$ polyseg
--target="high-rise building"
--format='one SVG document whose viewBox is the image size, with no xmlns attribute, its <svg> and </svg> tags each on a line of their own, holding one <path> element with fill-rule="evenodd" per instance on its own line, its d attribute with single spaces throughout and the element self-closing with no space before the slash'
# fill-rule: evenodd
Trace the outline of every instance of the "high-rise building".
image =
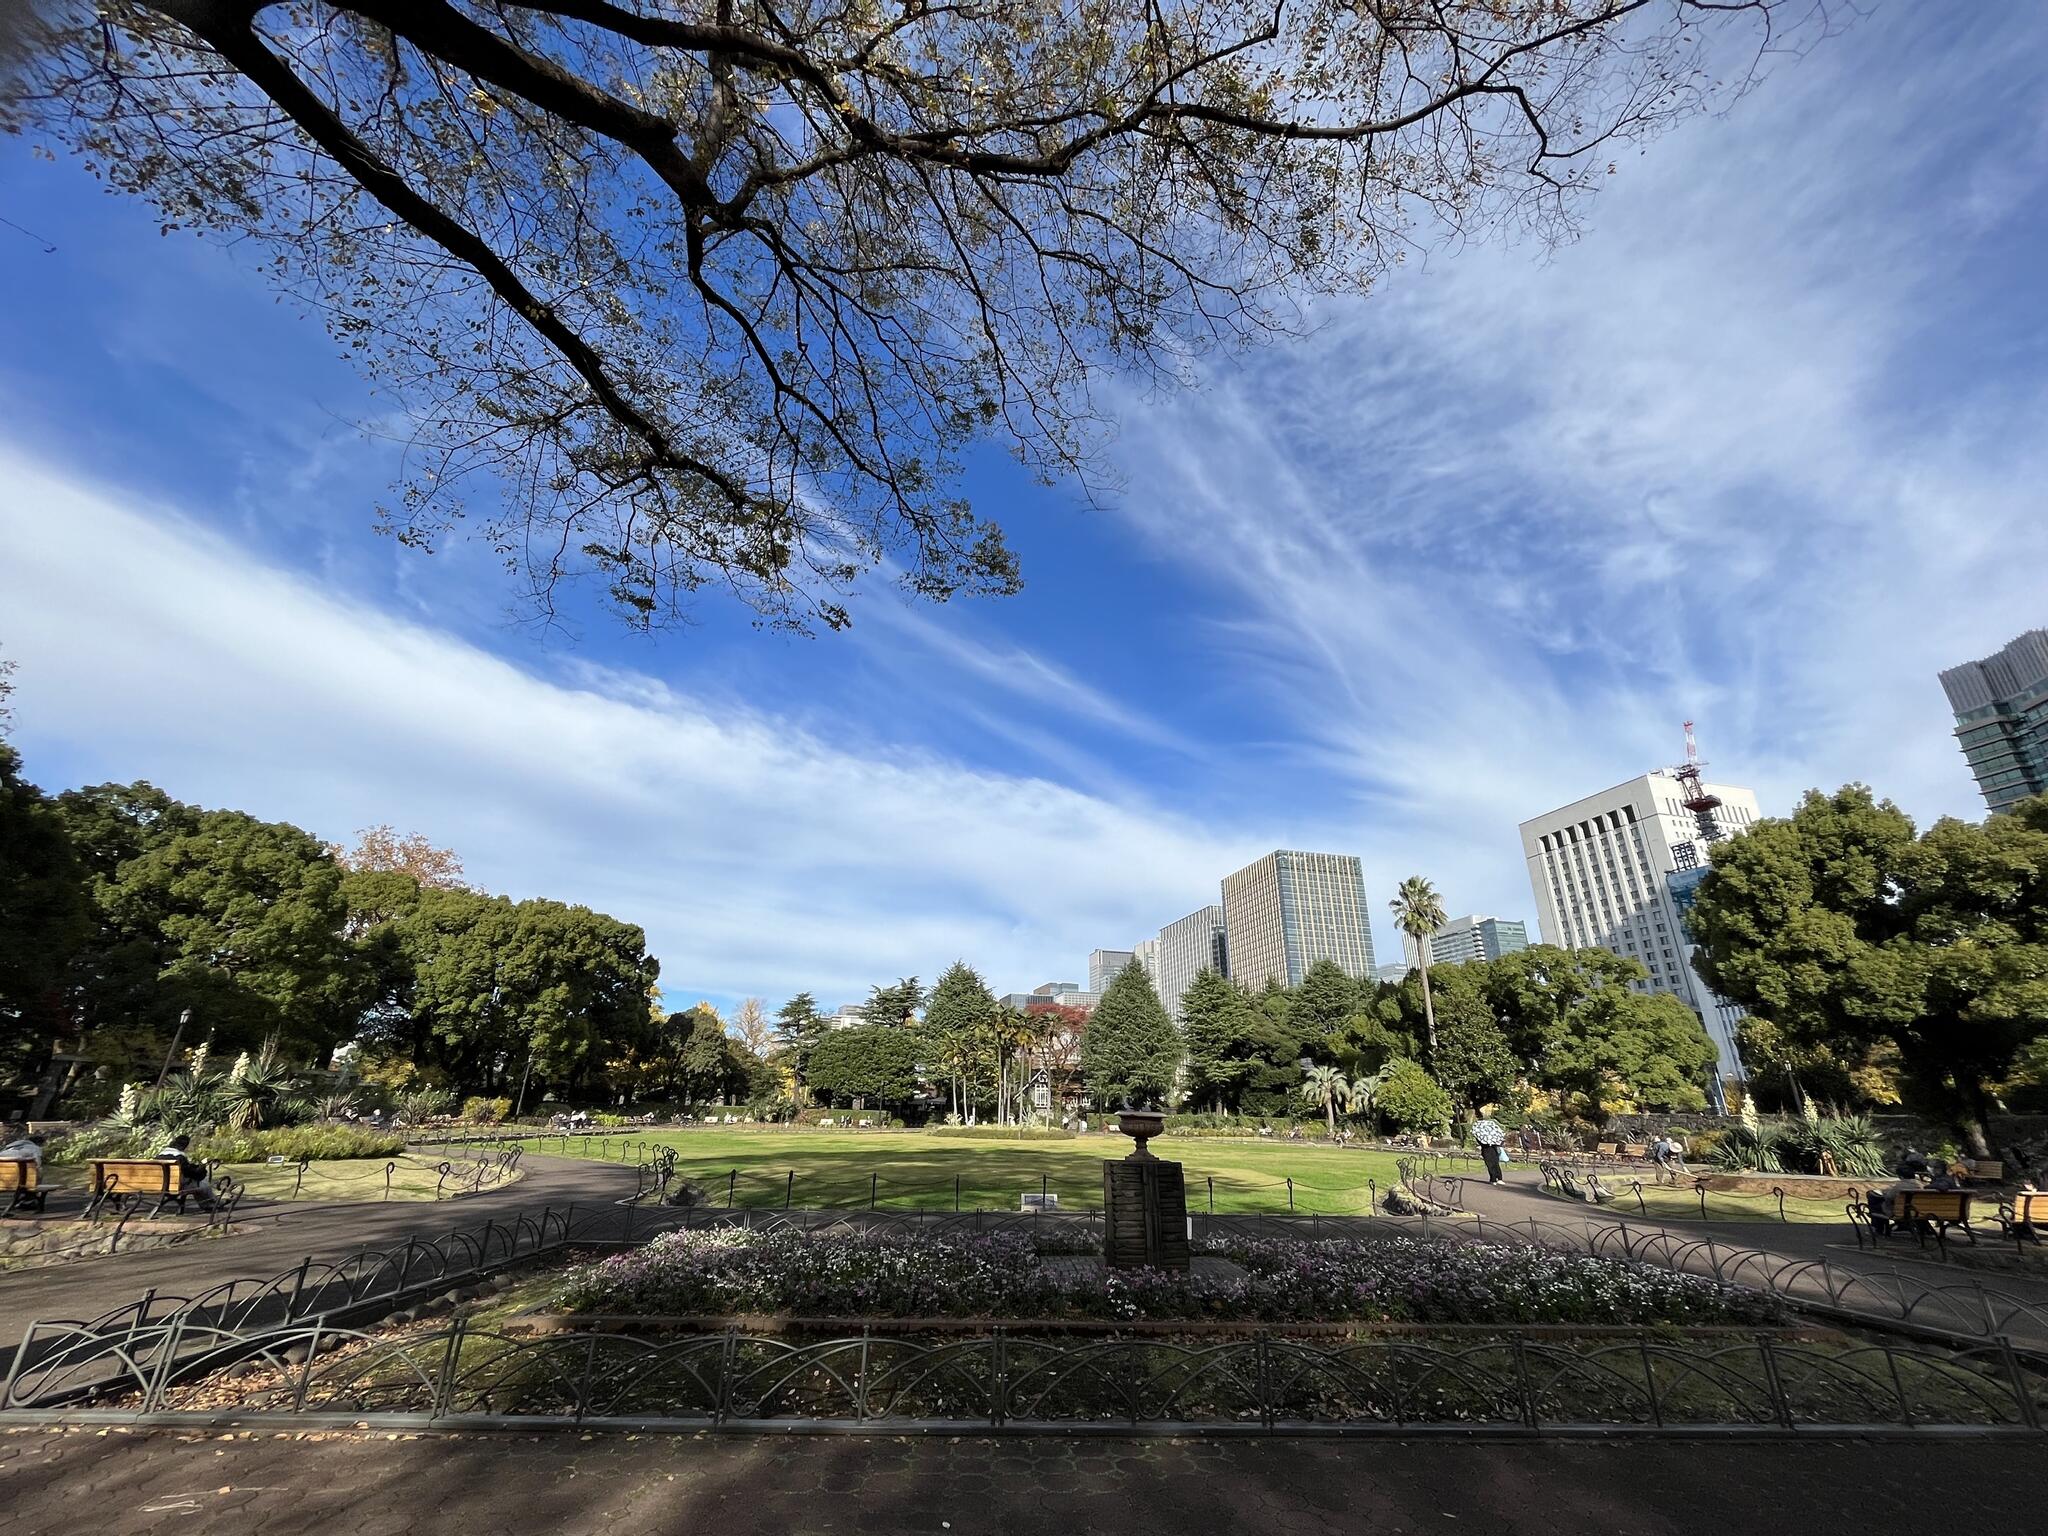
<svg viewBox="0 0 2048 1536">
<path fill-rule="evenodd" d="M 1156 993 L 1160 984 L 1159 958 L 1160 942 L 1157 936 L 1141 940 L 1134 946 L 1133 955 L 1136 962 L 1145 972 Z"/>
<path fill-rule="evenodd" d="M 1134 951 L 1098 949 L 1091 952 L 1088 958 L 1088 991 L 1099 995 L 1106 990 L 1109 982 L 1134 960 Z"/>
<path fill-rule="evenodd" d="M 1231 976 L 1252 991 L 1262 990 L 1270 977 L 1289 987 L 1298 986 L 1315 960 L 1331 959 L 1351 977 L 1362 979 L 1374 974 L 1373 948 L 1360 858 L 1353 855 L 1278 850 L 1222 880 L 1222 892 Z"/>
<path fill-rule="evenodd" d="M 1690 792 L 1677 778 L 1660 770 L 1522 823 L 1520 833 L 1544 941 L 1563 948 L 1605 948 L 1641 961 L 1650 973 L 1641 990 L 1674 994 L 1700 1014 L 1718 1051 L 1722 1077 L 1745 1078 L 1735 1038 L 1741 1008 L 1713 994 L 1691 969 L 1692 945 L 1682 922 L 1683 909 L 1707 859 L 1699 844 L 1696 814 L 1683 803 Z M 1720 802 L 1709 814 L 1722 834 L 1741 831 L 1760 818 L 1755 794 L 1748 789 L 1710 784 L 1704 788 Z"/>
<path fill-rule="evenodd" d="M 1411 965 L 1404 961 L 1380 966 L 1377 970 L 1377 978 L 1381 983 L 1397 984 L 1405 979 L 1414 969 Z"/>
<path fill-rule="evenodd" d="M 1436 930 L 1430 939 L 1432 964 L 1455 964 L 1473 960 L 1493 960 L 1528 947 L 1526 927 L 1522 921 L 1472 915 L 1452 919 Z"/>
<path fill-rule="evenodd" d="M 1156 985 L 1166 1009 L 1177 1025 L 1180 1021 L 1183 996 L 1201 970 L 1208 967 L 1228 976 L 1229 966 L 1223 906 L 1212 904 L 1166 926 L 1158 935 L 1159 976 Z"/>
<path fill-rule="evenodd" d="M 1993 655 L 1943 671 L 1939 676 L 1956 720 L 1955 733 L 1990 811 L 2002 811 L 2029 795 L 2048 792 L 2048 630 L 2036 629 L 2023 633 Z"/>
</svg>

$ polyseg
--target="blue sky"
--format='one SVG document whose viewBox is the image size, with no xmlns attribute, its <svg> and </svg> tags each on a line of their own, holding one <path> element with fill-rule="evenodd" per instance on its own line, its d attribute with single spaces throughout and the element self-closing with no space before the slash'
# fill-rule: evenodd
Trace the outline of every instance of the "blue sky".
<svg viewBox="0 0 2048 1536">
<path fill-rule="evenodd" d="M 1716 778 L 1751 785 L 1779 813 L 1806 787 L 1862 778 L 1922 817 L 1979 813 L 1934 674 L 2048 620 L 2048 294 L 2039 254 L 2048 238 L 2048 29 L 2033 6 L 1892 7 L 1769 75 L 1725 115 L 1691 122 L 1621 161 L 1570 246 L 1505 241 L 1430 252 L 1361 301 L 1325 306 L 1315 335 L 1214 364 L 1187 394 L 1138 398 L 1105 381 L 1123 425 L 1109 452 L 1123 491 L 1103 508 L 1031 483 L 996 453 L 974 461 L 970 490 L 1010 530 L 1028 585 L 1014 600 L 917 608 L 871 593 L 848 636 L 785 640 L 708 600 L 689 629 L 643 638 L 576 604 L 562 627 L 536 630 L 480 545 L 414 555 L 372 532 L 395 450 L 356 428 L 393 408 L 339 360 L 321 329 L 261 283 L 252 255 L 158 232 L 148 209 L 103 194 L 75 163 L 0 144 L 0 218 L 0 239 L 0 649 L 20 663 L 16 739 L 45 786 L 147 777 L 182 797 L 293 821 L 334 840 L 381 821 L 454 845 L 490 889 L 584 901 L 646 926 L 672 997 L 856 999 L 872 982 L 969 958 L 1002 990 L 1080 976 L 1088 948 L 1124 945 L 1214 898 L 1218 876 L 1276 845 L 1361 853 L 1383 959 L 1398 953 L 1384 904 L 1401 875 L 1430 874 L 1453 910 L 1533 916 L 1515 822 L 1675 758 L 1692 716 Z"/>
</svg>

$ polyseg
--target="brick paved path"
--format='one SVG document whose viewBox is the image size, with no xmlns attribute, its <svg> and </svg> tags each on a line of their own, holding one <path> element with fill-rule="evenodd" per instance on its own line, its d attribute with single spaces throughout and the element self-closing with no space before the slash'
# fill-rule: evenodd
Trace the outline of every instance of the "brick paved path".
<svg viewBox="0 0 2048 1536">
<path fill-rule="evenodd" d="M 417 1437 L 341 1434 L 220 1440 L 169 1433 L 0 1433 L 0 1531 L 12 1536 L 133 1536 L 174 1531 L 494 1536 L 687 1532 L 689 1536 L 923 1536 L 1141 1536 L 1467 1533 L 1471 1536 L 1697 1536 L 1708 1530 L 1752 1536 L 1953 1536 L 1953 1532 L 2038 1530 L 2048 1447 L 2037 1441 L 1628 1441 L 1524 1443 L 1442 1440 L 1208 1442 L 1113 1438 L 907 1440 L 836 1437 L 674 1438 L 587 1434 Z"/>
</svg>

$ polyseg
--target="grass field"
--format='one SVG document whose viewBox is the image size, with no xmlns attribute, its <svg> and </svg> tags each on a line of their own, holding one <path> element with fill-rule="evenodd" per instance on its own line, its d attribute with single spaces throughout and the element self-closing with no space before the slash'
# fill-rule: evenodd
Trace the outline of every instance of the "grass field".
<svg viewBox="0 0 2048 1536">
<path fill-rule="evenodd" d="M 407 1201 L 434 1201 L 443 1185 L 437 1170 L 442 1156 L 407 1153 L 391 1157 L 327 1160 L 310 1163 L 301 1181 L 296 1162 L 221 1165 L 218 1171 L 246 1186 L 246 1199 L 297 1201 L 303 1203 Z M 90 1172 L 83 1166 L 51 1167 L 48 1187 L 86 1196 Z M 458 1152 L 450 1158 L 459 1174 L 467 1167 L 473 1170 L 474 1162 Z M 386 1164 L 394 1164 L 387 1192 Z M 457 1179 L 450 1178 L 444 1188 L 457 1189 Z"/>
<path fill-rule="evenodd" d="M 1132 1144 L 1123 1136 L 1095 1136 L 1065 1141 L 974 1141 L 915 1132 L 838 1133 L 708 1129 L 657 1131 L 630 1137 L 636 1156 L 641 1141 L 678 1150 L 678 1172 L 703 1188 L 714 1204 L 724 1205 L 729 1186 L 737 1206 L 819 1208 L 869 1205 L 887 1209 L 954 1209 L 960 1209 L 1017 1210 L 1022 1193 L 1056 1193 L 1062 1210 L 1099 1210 L 1102 1200 L 1102 1161 L 1126 1155 Z M 1185 1165 L 1190 1212 L 1211 1209 L 1221 1213 L 1289 1211 L 1291 1178 L 1293 1209 L 1304 1213 L 1355 1214 L 1371 1210 L 1373 1182 L 1383 1193 L 1396 1178 L 1396 1157 L 1388 1152 L 1229 1138 L 1164 1138 L 1152 1144 L 1160 1155 Z M 526 1144 L 534 1151 L 560 1153 L 562 1142 L 543 1139 Z"/>
</svg>

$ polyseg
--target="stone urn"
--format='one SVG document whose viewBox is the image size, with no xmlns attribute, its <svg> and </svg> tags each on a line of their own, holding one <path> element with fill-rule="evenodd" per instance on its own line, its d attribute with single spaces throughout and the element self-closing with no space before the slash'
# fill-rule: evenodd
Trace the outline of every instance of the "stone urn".
<svg viewBox="0 0 2048 1536">
<path fill-rule="evenodd" d="M 1161 1111 L 1143 1110 L 1124 1110 L 1119 1112 L 1118 1123 L 1121 1132 L 1133 1138 L 1137 1144 L 1134 1151 L 1128 1155 L 1128 1160 L 1154 1160 L 1154 1155 L 1148 1150 L 1147 1141 L 1163 1133 L 1166 1115 Z"/>
</svg>

